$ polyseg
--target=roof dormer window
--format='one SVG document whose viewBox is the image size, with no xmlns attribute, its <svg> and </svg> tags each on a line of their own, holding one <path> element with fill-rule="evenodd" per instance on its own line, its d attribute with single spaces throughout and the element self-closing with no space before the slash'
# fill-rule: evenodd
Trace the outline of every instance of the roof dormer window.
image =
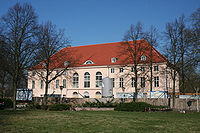
<svg viewBox="0 0 200 133">
<path fill-rule="evenodd" d="M 88 60 L 83 64 L 93 64 L 95 63 L 90 60 Z"/>
<path fill-rule="evenodd" d="M 146 56 L 144 55 L 141 56 L 141 61 L 146 61 Z"/>
<path fill-rule="evenodd" d="M 117 61 L 117 58 L 113 57 L 112 59 L 111 57 L 111 62 L 114 63 Z"/>
<path fill-rule="evenodd" d="M 71 63 L 68 61 L 64 61 L 64 65 L 65 67 L 69 65 Z"/>
</svg>

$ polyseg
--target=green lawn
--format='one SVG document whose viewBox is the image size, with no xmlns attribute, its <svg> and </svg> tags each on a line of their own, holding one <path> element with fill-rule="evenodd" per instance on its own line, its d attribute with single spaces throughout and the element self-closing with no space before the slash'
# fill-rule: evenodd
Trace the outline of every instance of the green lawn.
<svg viewBox="0 0 200 133">
<path fill-rule="evenodd" d="M 152 113 L 144 112 L 128 112 L 106 111 L 82 111 L 78 112 L 72 111 L 14 111 L 16 112 L 10 111 L 0 111 L 0 133 L 135 133 L 158 133 L 156 132 L 163 133 L 195 133 L 200 132 L 200 113 L 190 113 L 182 114 L 174 112 L 150 112 Z"/>
</svg>

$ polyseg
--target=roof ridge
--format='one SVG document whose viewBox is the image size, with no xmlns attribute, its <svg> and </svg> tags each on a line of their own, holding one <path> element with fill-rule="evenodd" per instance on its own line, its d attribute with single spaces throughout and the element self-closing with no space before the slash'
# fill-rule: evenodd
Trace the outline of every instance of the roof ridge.
<svg viewBox="0 0 200 133">
<path fill-rule="evenodd" d="M 72 48 L 85 47 L 95 46 L 100 45 L 105 45 L 114 44 L 118 44 L 124 42 L 132 42 L 132 40 L 128 41 L 120 41 L 116 42 L 102 43 L 91 44 L 78 46 L 72 46 L 71 44 L 71 47 L 63 47 L 66 48 Z M 139 41 L 146 41 L 143 39 L 139 39 L 141 40 L 136 40 L 136 42 Z"/>
<path fill-rule="evenodd" d="M 103 43 L 92 44 L 86 45 L 77 46 L 65 47 L 66 48 L 72 48 L 82 47 L 86 47 L 90 46 L 88 47 L 92 46 L 103 45 L 116 44 L 122 43 L 124 41 L 119 41 L 121 42 L 117 42 Z"/>
</svg>

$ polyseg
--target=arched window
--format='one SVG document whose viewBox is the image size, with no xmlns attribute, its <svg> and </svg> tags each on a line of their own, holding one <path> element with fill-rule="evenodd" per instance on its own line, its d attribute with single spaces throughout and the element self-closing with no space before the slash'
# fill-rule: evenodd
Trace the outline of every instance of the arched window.
<svg viewBox="0 0 200 133">
<path fill-rule="evenodd" d="M 96 98 L 101 98 L 101 94 L 98 90 L 95 94 L 96 94 Z"/>
<path fill-rule="evenodd" d="M 78 93 L 77 92 L 73 92 L 73 96 L 74 98 L 78 98 Z"/>
<path fill-rule="evenodd" d="M 83 64 L 94 64 L 94 62 L 90 60 L 88 60 Z"/>
<path fill-rule="evenodd" d="M 116 59 L 118 58 L 114 57 L 112 59 L 111 57 L 111 62 L 114 63 L 118 60 Z"/>
<path fill-rule="evenodd" d="M 144 55 L 141 56 L 141 61 L 145 61 L 146 60 L 146 56 Z"/>
<path fill-rule="evenodd" d="M 89 98 L 89 94 L 86 90 L 86 92 L 83 93 L 85 94 L 83 94 L 85 98 Z"/>
<path fill-rule="evenodd" d="M 84 75 L 84 86 L 85 88 L 89 88 L 90 86 L 90 76 L 89 72 L 86 72 Z"/>
<path fill-rule="evenodd" d="M 102 73 L 101 72 L 97 72 L 96 75 L 96 87 L 102 87 Z"/>
<path fill-rule="evenodd" d="M 72 81 L 73 79 L 72 84 L 73 89 L 74 88 L 78 88 L 79 86 L 79 77 L 78 73 L 74 73 L 73 76 L 73 77 Z"/>
</svg>

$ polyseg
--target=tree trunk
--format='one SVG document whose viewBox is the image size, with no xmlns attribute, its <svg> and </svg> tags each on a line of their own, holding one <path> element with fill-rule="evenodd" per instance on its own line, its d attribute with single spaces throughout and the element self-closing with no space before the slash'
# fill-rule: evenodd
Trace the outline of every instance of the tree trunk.
<svg viewBox="0 0 200 133">
<path fill-rule="evenodd" d="M 47 67 L 46 71 L 45 84 L 45 92 L 44 96 L 43 105 L 47 105 L 48 103 L 48 93 L 49 79 L 49 70 L 48 66 L 50 64 L 46 64 L 48 65 L 46 67 Z"/>
<path fill-rule="evenodd" d="M 16 80 L 15 78 L 13 81 L 13 110 L 16 110 L 16 91 L 17 87 Z"/>
<path fill-rule="evenodd" d="M 151 97 L 151 93 L 153 89 L 152 90 L 153 86 L 152 88 L 153 76 L 153 72 L 152 68 L 153 70 L 152 65 L 153 65 L 152 60 L 152 47 L 151 45 L 150 54 L 150 99 Z"/>
<path fill-rule="evenodd" d="M 172 96 L 173 102 L 173 106 L 172 106 L 174 110 L 175 106 L 175 89 L 176 85 L 175 87 L 176 77 L 176 70 L 173 70 L 173 98 Z"/>
<path fill-rule="evenodd" d="M 137 87 L 138 83 L 137 84 L 138 81 L 138 75 L 137 71 L 138 73 L 137 68 L 137 50 L 136 52 L 137 48 L 136 50 L 136 45 L 134 45 L 134 65 L 135 79 L 135 92 L 133 96 L 133 101 L 136 102 L 138 93 L 138 85 Z"/>
<path fill-rule="evenodd" d="M 138 79 L 137 70 L 137 66 L 136 63 L 134 68 L 135 70 L 135 92 L 133 97 L 133 101 L 136 102 L 138 93 L 138 91 L 137 87 L 138 89 L 137 85 Z"/>
</svg>

